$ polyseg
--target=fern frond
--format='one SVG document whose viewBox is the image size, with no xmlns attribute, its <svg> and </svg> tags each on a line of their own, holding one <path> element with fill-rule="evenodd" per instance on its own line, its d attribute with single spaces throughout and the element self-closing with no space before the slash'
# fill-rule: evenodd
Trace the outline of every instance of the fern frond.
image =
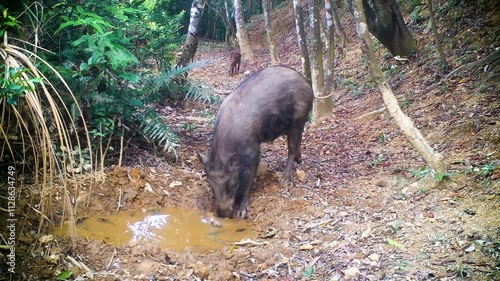
<svg viewBox="0 0 500 281">
<path fill-rule="evenodd" d="M 146 87 L 150 93 L 154 93 L 165 87 L 168 87 L 170 83 L 175 82 L 176 78 L 186 73 L 193 68 L 198 67 L 205 65 L 211 61 L 208 60 L 203 60 L 197 61 L 191 63 L 186 66 L 174 66 L 169 70 L 149 79 L 150 80 L 146 83 Z"/>
<path fill-rule="evenodd" d="M 171 127 L 167 124 L 165 122 L 158 113 L 148 108 L 144 108 L 146 113 L 138 116 L 140 121 L 139 128 L 142 132 L 143 135 L 151 141 L 163 147 L 163 150 L 174 154 L 177 160 L 178 156 L 175 148 L 179 146 L 180 140 Z"/>
<path fill-rule="evenodd" d="M 186 95 L 186 99 L 194 101 L 202 102 L 206 104 L 220 104 L 222 101 L 221 97 L 217 95 L 215 95 L 213 90 L 205 86 L 192 84 L 187 94 Z"/>
</svg>

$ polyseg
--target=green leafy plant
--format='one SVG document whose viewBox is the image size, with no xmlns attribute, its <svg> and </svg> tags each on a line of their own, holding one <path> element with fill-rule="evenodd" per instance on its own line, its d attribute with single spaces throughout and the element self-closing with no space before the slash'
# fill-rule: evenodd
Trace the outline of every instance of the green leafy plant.
<svg viewBox="0 0 500 281">
<path fill-rule="evenodd" d="M 56 280 L 69 280 L 73 274 L 74 273 L 70 270 L 65 270 L 63 271 L 56 276 Z"/>
<path fill-rule="evenodd" d="M 401 225 L 401 220 L 397 219 L 399 220 L 397 220 L 393 223 L 391 231 L 393 235 L 394 234 L 397 232 Z"/>
<path fill-rule="evenodd" d="M 410 171 L 416 179 L 417 178 L 422 178 L 426 176 L 428 174 L 432 172 L 432 169 L 429 168 L 425 166 L 415 170 L 410 170 Z"/>
<path fill-rule="evenodd" d="M 387 137 L 385 133 L 386 132 L 381 132 L 379 135 L 379 140 L 381 143 L 385 143 L 387 141 Z"/>
<path fill-rule="evenodd" d="M 385 161 L 385 158 L 381 157 L 383 156 L 378 156 L 377 158 L 369 162 L 370 166 L 375 167 L 381 163 Z"/>
<path fill-rule="evenodd" d="M 456 175 L 456 173 L 450 172 L 446 172 L 444 173 L 440 173 L 436 175 L 436 179 L 438 182 L 442 182 Z"/>
<path fill-rule="evenodd" d="M 493 173 L 498 166 L 492 163 L 489 163 L 482 166 L 479 172 L 480 175 L 487 176 L 493 174 Z"/>
</svg>

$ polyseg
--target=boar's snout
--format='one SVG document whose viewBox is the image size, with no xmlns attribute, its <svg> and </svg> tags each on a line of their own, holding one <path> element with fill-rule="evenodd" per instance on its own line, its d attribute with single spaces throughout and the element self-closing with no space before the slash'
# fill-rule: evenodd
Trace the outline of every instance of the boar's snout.
<svg viewBox="0 0 500 281">
<path fill-rule="evenodd" d="M 215 209 L 217 217 L 224 218 L 234 218 L 235 214 L 235 212 L 233 208 L 233 200 L 228 199 L 224 200 L 218 200 L 216 199 L 214 203 L 215 203 Z"/>
</svg>

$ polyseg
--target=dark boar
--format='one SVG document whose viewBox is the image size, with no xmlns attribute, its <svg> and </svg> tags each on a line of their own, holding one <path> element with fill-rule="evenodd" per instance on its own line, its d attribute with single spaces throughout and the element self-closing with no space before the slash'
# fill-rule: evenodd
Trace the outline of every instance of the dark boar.
<svg viewBox="0 0 500 281">
<path fill-rule="evenodd" d="M 229 59 L 229 74 L 232 74 L 239 73 L 240 64 L 241 60 L 241 55 L 239 52 L 235 51 L 236 52 L 232 52 Z"/>
<path fill-rule="evenodd" d="M 204 166 L 209 184 L 213 192 L 216 215 L 220 217 L 246 217 L 250 188 L 254 180 L 260 158 L 260 143 L 265 142 L 271 142 L 281 135 L 287 135 L 288 143 L 288 158 L 283 175 L 283 181 L 291 181 L 294 173 L 293 162 L 301 163 L 301 154 L 300 147 L 303 129 L 308 115 L 311 109 L 314 97 L 312 88 L 305 78 L 295 71 L 289 68 L 281 66 L 274 66 L 261 71 L 251 76 L 239 85 L 237 89 L 226 98 L 219 109 L 215 123 L 214 136 L 208 156 L 198 153 L 198 157 Z"/>
</svg>

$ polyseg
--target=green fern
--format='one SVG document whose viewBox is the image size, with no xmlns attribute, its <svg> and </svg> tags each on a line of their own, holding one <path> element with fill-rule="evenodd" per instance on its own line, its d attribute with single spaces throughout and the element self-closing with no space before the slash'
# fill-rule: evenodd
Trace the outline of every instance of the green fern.
<svg viewBox="0 0 500 281">
<path fill-rule="evenodd" d="M 219 96 L 213 94 L 213 90 L 204 86 L 200 85 L 192 84 L 188 92 L 185 97 L 186 99 L 205 103 L 206 104 L 219 104 L 223 101 L 222 100 Z"/>
<path fill-rule="evenodd" d="M 150 78 L 148 82 L 146 82 L 146 86 L 145 88 L 149 89 L 149 94 L 158 92 L 162 89 L 167 88 L 174 82 L 177 81 L 179 76 L 185 76 L 188 71 L 196 67 L 199 67 L 207 64 L 210 60 L 203 60 L 201 61 L 196 61 L 191 63 L 186 66 L 172 66 L 169 70 L 162 73 L 156 76 Z"/>
<path fill-rule="evenodd" d="M 179 146 L 180 141 L 178 137 L 170 126 L 165 123 L 165 122 L 158 113 L 148 108 L 144 108 L 145 110 L 144 115 L 137 115 L 140 123 L 139 128 L 142 132 L 144 136 L 154 142 L 163 147 L 163 150 L 174 154 L 177 160 L 178 156 L 175 148 Z"/>
</svg>

